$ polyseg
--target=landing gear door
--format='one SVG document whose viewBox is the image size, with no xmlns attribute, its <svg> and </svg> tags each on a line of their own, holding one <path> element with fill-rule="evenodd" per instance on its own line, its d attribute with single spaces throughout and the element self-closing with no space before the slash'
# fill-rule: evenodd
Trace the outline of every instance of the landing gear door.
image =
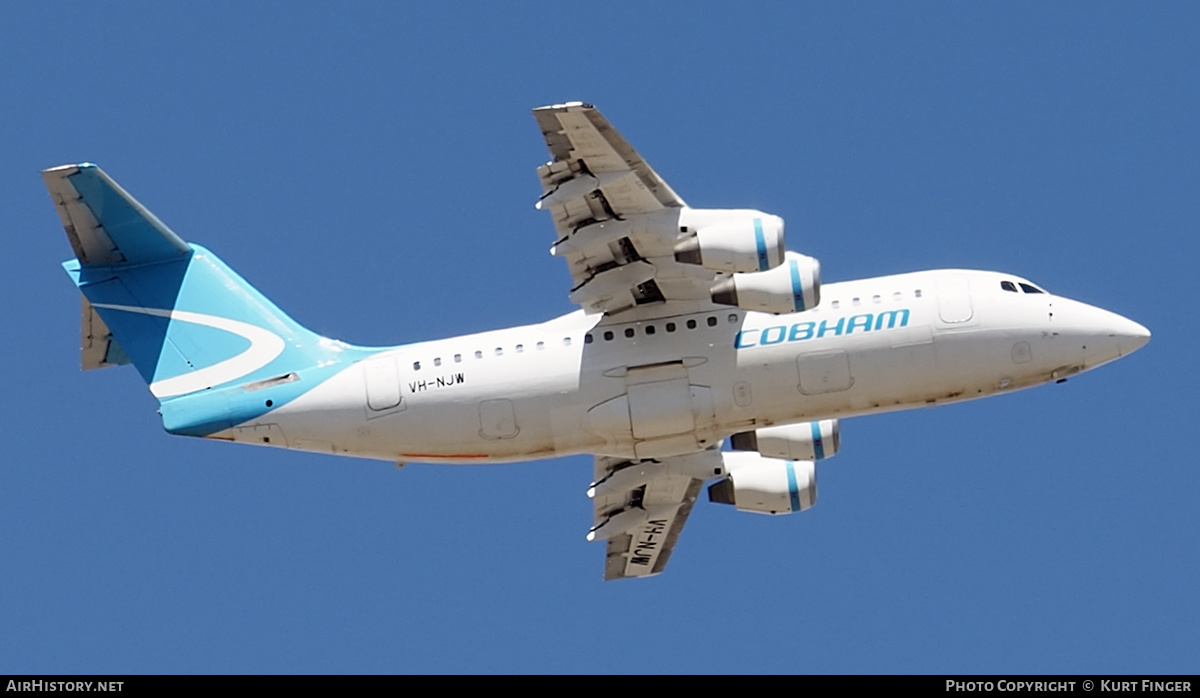
<svg viewBox="0 0 1200 698">
<path fill-rule="evenodd" d="M 637 384 L 628 386 L 629 407 L 634 439 L 650 439 L 677 434 L 691 433 L 696 428 L 693 415 L 691 391 L 686 376 L 682 378 Z"/>
</svg>

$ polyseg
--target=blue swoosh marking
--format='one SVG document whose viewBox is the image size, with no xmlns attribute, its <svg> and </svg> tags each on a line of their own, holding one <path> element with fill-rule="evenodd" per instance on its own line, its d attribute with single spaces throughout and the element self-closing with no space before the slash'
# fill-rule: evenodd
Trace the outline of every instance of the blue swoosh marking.
<svg viewBox="0 0 1200 698">
<path fill-rule="evenodd" d="M 759 217 L 753 220 L 755 233 L 755 237 L 758 259 L 759 271 L 764 271 L 768 269 L 768 259 L 762 221 Z"/>
<path fill-rule="evenodd" d="M 797 261 L 789 260 L 792 287 L 793 291 L 794 305 L 797 311 L 802 311 L 806 310 L 803 294 L 803 290 L 801 278 Z"/>
<path fill-rule="evenodd" d="M 794 468 L 794 463 L 790 461 L 786 461 L 786 470 L 788 485 L 791 511 L 795 512 L 800 510 L 800 500 L 798 494 L 798 484 Z"/>
</svg>

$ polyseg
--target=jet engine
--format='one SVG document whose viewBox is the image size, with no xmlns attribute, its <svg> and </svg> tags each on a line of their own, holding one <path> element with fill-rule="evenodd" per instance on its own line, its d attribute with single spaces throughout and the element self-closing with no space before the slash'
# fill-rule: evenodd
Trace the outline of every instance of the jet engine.
<svg viewBox="0 0 1200 698">
<path fill-rule="evenodd" d="M 719 304 L 734 306 L 747 310 L 778 314 L 798 312 L 814 308 L 820 301 L 820 265 L 816 259 L 792 252 L 786 252 L 784 263 L 770 270 L 748 273 L 737 273 L 713 286 L 711 290 L 712 301 Z"/>
<path fill-rule="evenodd" d="M 815 465 L 812 461 L 795 461 L 765 458 L 756 453 L 736 452 L 724 452 L 723 456 L 729 476 L 709 486 L 708 492 L 710 501 L 723 504 L 731 504 L 741 511 L 769 514 L 785 514 L 805 510 L 815 504 L 817 495 Z"/>
<path fill-rule="evenodd" d="M 734 272 L 759 272 L 778 267 L 785 259 L 784 221 L 776 216 L 759 213 L 748 217 L 716 221 L 696 229 L 694 235 L 676 244 L 674 248 L 674 256 L 678 262 L 699 265 L 712 270 Z"/>
<path fill-rule="evenodd" d="M 840 447 L 840 431 L 838 419 L 829 419 L 820 421 L 760 428 L 753 431 L 734 434 L 730 439 L 731 448 L 736 451 L 755 451 L 765 457 L 795 460 L 820 460 L 831 457 L 837 453 Z"/>
</svg>

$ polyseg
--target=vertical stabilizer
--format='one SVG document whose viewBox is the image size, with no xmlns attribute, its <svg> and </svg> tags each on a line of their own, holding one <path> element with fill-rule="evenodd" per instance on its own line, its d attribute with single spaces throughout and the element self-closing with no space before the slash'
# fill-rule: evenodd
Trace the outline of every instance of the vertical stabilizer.
<svg viewBox="0 0 1200 698">
<path fill-rule="evenodd" d="M 164 423 L 170 431 L 203 434 L 221 430 L 256 411 L 279 406 L 277 399 L 257 407 L 243 399 L 249 387 L 277 378 L 294 385 L 289 392 L 298 395 L 340 367 L 371 352 L 321 337 L 302 327 L 205 248 L 185 242 L 95 165 L 83 164 L 52 168 L 42 173 L 76 257 L 63 265 L 85 297 L 83 316 L 83 368 L 132 362 L 163 406 Z"/>
</svg>

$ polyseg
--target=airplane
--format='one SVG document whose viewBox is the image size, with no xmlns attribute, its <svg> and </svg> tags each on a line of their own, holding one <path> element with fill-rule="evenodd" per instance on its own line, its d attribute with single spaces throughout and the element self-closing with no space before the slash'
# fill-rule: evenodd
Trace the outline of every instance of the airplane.
<svg viewBox="0 0 1200 698">
<path fill-rule="evenodd" d="M 558 235 L 549 252 L 569 266 L 575 312 L 538 324 L 392 347 L 356 346 L 319 335 L 299 325 L 206 248 L 183 240 L 93 163 L 63 165 L 41 173 L 76 257 L 63 265 L 82 293 L 82 369 L 133 364 L 157 400 L 164 429 L 171 434 L 410 463 L 499 463 L 582 454 L 594 455 L 591 541 L 605 541 L 604 579 L 651 577 L 663 571 L 704 485 L 710 501 L 753 513 L 786 514 L 807 510 L 817 501 L 816 463 L 839 453 L 842 418 L 970 400 L 1066 379 L 1139 350 L 1151 337 L 1146 327 L 1114 313 L 1054 294 L 1015 274 L 947 268 L 822 285 L 819 261 L 786 249 L 783 219 L 758 210 L 690 208 L 593 106 L 573 101 L 532 110 L 552 158 L 537 170 L 543 191 L 535 206 L 551 215 Z"/>
</svg>

